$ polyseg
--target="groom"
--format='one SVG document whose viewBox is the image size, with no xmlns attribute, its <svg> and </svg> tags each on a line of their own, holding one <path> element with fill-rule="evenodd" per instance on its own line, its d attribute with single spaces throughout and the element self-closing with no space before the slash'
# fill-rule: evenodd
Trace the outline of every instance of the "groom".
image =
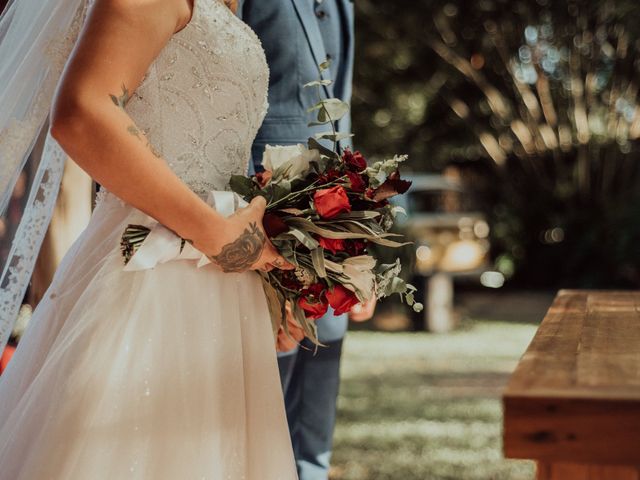
<svg viewBox="0 0 640 480">
<path fill-rule="evenodd" d="M 270 69 L 269 110 L 253 146 L 252 154 L 254 164 L 259 167 L 265 145 L 306 144 L 308 138 L 323 128 L 306 126 L 311 119 L 306 109 L 317 103 L 316 89 L 303 88 L 303 84 L 317 79 L 319 75 L 318 65 L 327 59 L 331 62 L 329 70 L 324 73 L 324 78 L 334 81 L 331 85 L 324 87 L 322 95 L 350 102 L 354 45 L 353 18 L 353 2 L 349 0 L 244 0 L 240 2 L 239 16 L 255 30 L 262 42 Z M 328 475 L 339 383 L 339 371 L 343 337 L 347 331 L 348 315 L 334 316 L 331 311 L 317 322 L 319 339 L 327 347 L 319 349 L 314 356 L 312 345 L 303 341 L 302 347 L 280 355 L 279 364 L 285 399 L 287 414 L 300 480 L 326 480 Z M 338 122 L 338 131 L 349 132 L 352 125 L 348 114 Z"/>
</svg>

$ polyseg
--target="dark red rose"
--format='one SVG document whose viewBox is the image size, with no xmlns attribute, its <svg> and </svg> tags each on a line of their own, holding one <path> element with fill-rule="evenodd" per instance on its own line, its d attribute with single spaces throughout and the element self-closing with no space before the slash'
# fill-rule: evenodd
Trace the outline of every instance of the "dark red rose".
<svg viewBox="0 0 640 480">
<path fill-rule="evenodd" d="M 349 171 L 345 173 L 348 177 L 351 185 L 351 189 L 355 192 L 359 192 L 360 193 L 365 191 L 367 184 L 364 178 L 361 174 L 354 172 Z"/>
<path fill-rule="evenodd" d="M 320 245 L 325 249 L 330 251 L 334 254 L 340 251 L 345 251 L 345 240 L 341 239 L 332 239 L 320 237 L 318 239 Z"/>
<path fill-rule="evenodd" d="M 370 188 L 367 188 L 364 195 L 366 196 L 364 197 L 370 200 L 373 200 L 376 191 L 372 187 L 368 187 Z"/>
<path fill-rule="evenodd" d="M 326 301 L 316 300 L 310 300 L 305 297 L 300 297 L 298 300 L 298 304 L 300 308 L 304 311 L 306 318 L 314 319 L 315 320 L 320 318 L 325 315 L 328 309 L 328 305 Z"/>
<path fill-rule="evenodd" d="M 325 285 L 323 283 L 317 282 L 302 290 L 302 295 L 307 296 L 311 295 L 312 296 L 316 298 L 320 298 L 322 295 L 325 289 Z"/>
<path fill-rule="evenodd" d="M 356 172 L 360 172 L 367 168 L 366 160 L 362 154 L 358 151 L 352 153 L 350 149 L 346 148 L 345 149 L 342 155 L 342 159 L 347 169 Z"/>
<path fill-rule="evenodd" d="M 326 312 L 328 308 L 328 302 L 325 293 L 325 285 L 319 282 L 309 286 L 309 287 L 302 290 L 301 294 L 302 294 L 297 303 L 304 310 L 306 318 L 317 319 L 323 316 Z"/>
<path fill-rule="evenodd" d="M 351 211 L 351 206 L 345 190 L 343 187 L 338 185 L 328 189 L 321 189 L 316 191 L 314 195 L 314 204 L 316 209 L 321 217 L 326 219 L 330 219 L 335 217 L 341 213 Z"/>
<path fill-rule="evenodd" d="M 334 310 L 335 315 L 338 315 L 349 312 L 352 307 L 360 302 L 355 294 L 341 285 L 335 285 L 334 287 L 326 292 L 326 297 L 329 303 Z"/>
<path fill-rule="evenodd" d="M 319 176 L 321 183 L 328 183 L 333 181 L 341 177 L 343 175 L 336 169 L 331 169 Z"/>
<path fill-rule="evenodd" d="M 265 170 L 266 171 L 255 173 L 255 177 L 260 187 L 263 188 L 269 183 L 273 175 L 271 171 Z"/>
<path fill-rule="evenodd" d="M 286 224 L 278 215 L 271 213 L 265 213 L 263 220 L 263 226 L 266 233 L 269 238 L 274 238 L 282 233 L 286 232 L 290 229 Z"/>
<path fill-rule="evenodd" d="M 356 239 L 357 240 L 349 240 L 345 242 L 345 249 L 350 256 L 357 256 L 362 255 L 365 251 L 368 243 L 364 240 L 360 240 Z"/>
<path fill-rule="evenodd" d="M 381 202 L 398 194 L 403 194 L 408 190 L 412 183 L 411 181 L 401 180 L 399 171 L 396 170 L 395 172 L 391 173 L 383 184 L 379 187 L 371 192 L 368 189 L 364 196 L 377 202 Z"/>
</svg>

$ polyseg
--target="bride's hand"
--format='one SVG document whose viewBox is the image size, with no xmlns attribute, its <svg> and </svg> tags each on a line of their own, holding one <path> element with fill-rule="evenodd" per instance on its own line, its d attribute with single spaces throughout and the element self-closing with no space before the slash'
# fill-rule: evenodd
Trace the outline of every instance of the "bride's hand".
<svg viewBox="0 0 640 480">
<path fill-rule="evenodd" d="M 216 228 L 204 233 L 204 237 L 193 241 L 194 246 L 204 253 L 225 272 L 241 272 L 249 270 L 257 270 L 268 271 L 274 268 L 291 269 L 296 268 L 284 259 L 277 251 L 266 235 L 262 223 L 267 201 L 262 197 L 255 197 L 248 206 L 237 211 L 225 221 L 222 228 Z"/>
</svg>

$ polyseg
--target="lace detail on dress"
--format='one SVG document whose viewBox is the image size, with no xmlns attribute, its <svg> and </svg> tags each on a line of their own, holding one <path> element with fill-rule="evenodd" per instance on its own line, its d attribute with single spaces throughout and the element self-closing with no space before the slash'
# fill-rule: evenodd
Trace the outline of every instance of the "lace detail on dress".
<svg viewBox="0 0 640 480">
<path fill-rule="evenodd" d="M 263 49 L 255 33 L 218 0 L 196 0 L 191 22 L 171 39 L 149 70 L 127 107 L 129 113 L 176 174 L 196 192 L 227 189 L 231 174 L 246 174 L 253 141 L 266 112 L 269 73 Z"/>
</svg>

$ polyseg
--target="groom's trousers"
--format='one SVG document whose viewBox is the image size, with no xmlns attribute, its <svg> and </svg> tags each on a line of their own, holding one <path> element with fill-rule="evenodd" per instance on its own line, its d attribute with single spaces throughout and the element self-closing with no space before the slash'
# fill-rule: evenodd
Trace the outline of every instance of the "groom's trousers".
<svg viewBox="0 0 640 480">
<path fill-rule="evenodd" d="M 285 399 L 287 416 L 300 480 L 328 480 L 333 436 L 340 379 L 340 360 L 344 333 L 348 320 L 346 315 L 336 317 L 330 314 L 317 321 L 320 339 L 325 346 L 317 349 L 306 338 L 296 350 L 279 355 L 278 360 Z"/>
</svg>

